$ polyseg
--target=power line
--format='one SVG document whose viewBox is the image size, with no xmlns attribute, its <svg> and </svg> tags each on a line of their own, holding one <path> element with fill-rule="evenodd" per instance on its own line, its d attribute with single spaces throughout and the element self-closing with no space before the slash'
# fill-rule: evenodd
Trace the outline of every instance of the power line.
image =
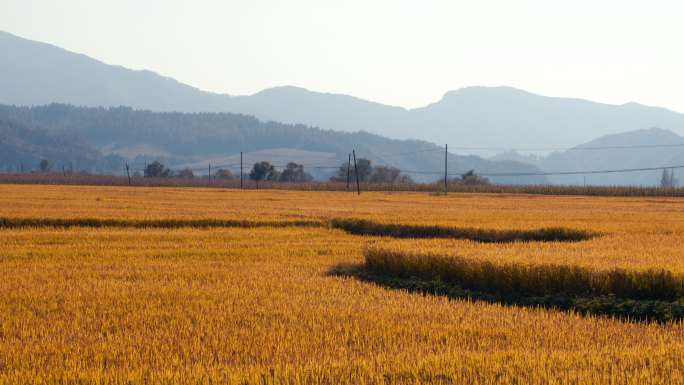
<svg viewBox="0 0 684 385">
<path fill-rule="evenodd" d="M 623 173 L 654 171 L 665 169 L 683 169 L 684 165 L 673 165 L 669 166 L 649 167 L 614 169 L 590 170 L 549 171 L 529 172 L 506 172 L 476 173 L 485 177 L 509 177 L 542 176 L 579 175 Z M 680 144 L 626 145 L 602 146 L 593 146 L 565 148 L 567 150 L 596 150 L 619 149 L 662 148 L 684 147 L 684 143 Z M 374 158 L 394 157 L 405 156 L 422 153 L 435 152 L 440 152 L 444 149 L 432 147 L 413 151 L 400 152 L 388 154 L 371 154 Z M 338 165 L 316 164 L 298 164 L 306 169 L 323 170 L 336 170 L 341 167 Z M 400 170 L 404 174 L 427 175 L 444 175 L 444 171 L 416 170 Z M 485 150 L 514 150 L 510 148 L 480 147 L 452 147 L 452 149 Z M 192 171 L 204 171 L 207 169 L 204 166 L 200 167 L 175 167 L 170 169 L 177 171 L 188 169 Z M 233 169 L 241 166 L 240 164 L 228 164 L 210 165 L 217 170 L 223 168 Z M 548 148 L 519 148 L 515 150 L 548 150 L 552 149 L 559 150 L 564 148 L 558 147 Z M 287 164 L 273 164 L 273 167 L 280 168 L 286 168 Z M 446 175 L 451 176 L 457 176 L 462 173 L 453 172 Z M 134 171 L 144 171 L 143 169 L 137 168 L 130 168 Z M 455 157 L 457 155 L 447 152 L 447 156 Z"/>
<path fill-rule="evenodd" d="M 524 148 L 502 147 L 451 147 L 454 149 L 459 150 L 482 151 L 519 151 L 523 152 L 532 151 L 573 151 L 618 149 L 632 149 L 655 148 L 661 148 L 684 147 L 684 143 L 677 144 L 628 145 L 593 146 L 556 147 L 536 147 Z"/>
<path fill-rule="evenodd" d="M 520 176 L 543 176 L 566 175 L 580 175 L 597 174 L 620 173 L 651 171 L 659 171 L 665 169 L 680 169 L 684 168 L 684 165 L 673 165 L 669 166 L 651 167 L 637 168 L 617 169 L 595 170 L 567 171 L 537 172 L 522 172 L 500 173 L 476 173 L 480 176 L 491 177 Z M 444 172 L 438 171 L 401 170 L 403 173 L 410 174 L 433 175 L 442 175 Z M 449 173 L 448 176 L 458 176 L 463 173 Z"/>
<path fill-rule="evenodd" d="M 645 171 L 657 171 L 665 169 L 679 169 L 684 168 L 684 165 L 674 165 L 670 166 L 650 167 L 638 168 L 618 169 L 596 170 L 574 171 L 543 172 L 533 173 L 482 173 L 477 175 L 486 176 L 542 176 L 565 175 L 601 174 L 616 173 L 638 172 Z"/>
<path fill-rule="evenodd" d="M 420 153 L 431 152 L 440 152 L 443 150 L 440 148 L 429 148 L 431 149 L 426 149 L 407 152 L 403 152 L 386 154 L 373 154 L 373 156 L 378 157 L 391 157 L 398 156 L 411 155 Z"/>
</svg>

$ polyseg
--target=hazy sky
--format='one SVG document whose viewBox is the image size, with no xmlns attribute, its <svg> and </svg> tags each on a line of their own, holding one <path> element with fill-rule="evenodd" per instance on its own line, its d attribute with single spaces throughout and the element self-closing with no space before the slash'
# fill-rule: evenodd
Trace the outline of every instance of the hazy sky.
<svg viewBox="0 0 684 385">
<path fill-rule="evenodd" d="M 570 1 L 488 1 L 370 0 L 362 1 L 286 0 L 194 0 L 117 0 L 108 1 L 86 0 L 0 0 L 0 29 L 35 40 L 48 42 L 110 63 L 136 69 L 149 69 L 206 90 L 231 94 L 248 94 L 277 85 L 295 85 L 323 92 L 344 93 L 388 104 L 416 107 L 436 101 L 448 90 L 474 85 L 508 85 L 547 95 L 579 97 L 611 103 L 634 101 L 684 111 L 684 6 L 681 1 L 580 0 Z"/>
</svg>

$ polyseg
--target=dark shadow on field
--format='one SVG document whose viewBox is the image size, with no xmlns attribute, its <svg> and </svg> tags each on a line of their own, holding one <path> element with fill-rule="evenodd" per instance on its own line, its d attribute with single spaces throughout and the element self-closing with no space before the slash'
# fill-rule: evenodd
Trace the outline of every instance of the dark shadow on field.
<svg viewBox="0 0 684 385">
<path fill-rule="evenodd" d="M 439 238 L 466 239 L 484 243 L 529 242 L 577 242 L 591 239 L 602 234 L 582 230 L 561 228 L 546 228 L 526 230 L 506 229 L 488 229 L 379 223 L 361 219 L 336 219 L 324 220 L 320 219 L 276 220 L 212 219 L 130 219 L 112 218 L 108 219 L 98 218 L 18 218 L 0 217 L 0 229 L 27 228 L 66 228 L 77 227 L 100 228 L 105 227 L 151 229 L 155 228 L 172 229 L 186 227 L 202 229 L 221 228 L 295 227 L 339 229 L 351 235 L 384 236 L 398 238 Z"/>
<path fill-rule="evenodd" d="M 398 238 L 438 238 L 465 239 L 483 243 L 539 242 L 578 242 L 592 239 L 601 235 L 600 233 L 582 230 L 558 227 L 531 229 L 491 229 L 429 225 L 400 224 L 392 223 L 380 223 L 362 219 L 338 219 L 330 220 L 330 227 L 342 230 L 352 235 L 383 236 Z"/>
<path fill-rule="evenodd" d="M 665 323 L 684 319 L 684 298 L 673 302 L 654 300 L 637 300 L 606 295 L 591 297 L 576 297 L 560 294 L 555 294 L 544 296 L 528 296 L 515 293 L 501 294 L 494 292 L 467 290 L 455 283 L 417 278 L 408 278 L 396 277 L 372 271 L 362 264 L 340 264 L 328 271 L 327 276 L 346 277 L 351 277 L 363 282 L 371 283 L 388 289 L 401 290 L 413 293 L 419 293 L 426 296 L 441 296 L 453 299 L 465 299 L 512 306 L 519 306 L 548 309 L 562 311 L 570 311 L 585 315 L 607 316 L 630 322 L 652 322 Z"/>
</svg>

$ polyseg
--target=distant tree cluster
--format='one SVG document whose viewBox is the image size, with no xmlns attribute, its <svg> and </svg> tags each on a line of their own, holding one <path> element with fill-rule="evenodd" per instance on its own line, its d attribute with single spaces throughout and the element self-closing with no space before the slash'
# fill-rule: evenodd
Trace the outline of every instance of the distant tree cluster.
<svg viewBox="0 0 684 385">
<path fill-rule="evenodd" d="M 255 181 L 258 187 L 259 181 L 287 182 L 294 183 L 309 182 L 313 180 L 312 176 L 304 171 L 304 166 L 293 162 L 289 162 L 283 171 L 276 170 L 275 166 L 265 160 L 254 164 L 252 169 L 249 174 L 249 178 Z"/>
<path fill-rule="evenodd" d="M 234 178 L 233 174 L 228 170 L 220 168 L 219 168 L 214 175 L 215 180 L 216 179 L 223 180 L 233 180 Z"/>
<path fill-rule="evenodd" d="M 491 183 L 489 179 L 477 174 L 474 170 L 470 170 L 457 177 L 449 179 L 449 183 L 474 186 L 477 185 L 490 185 Z M 445 181 L 442 179 L 438 179 L 436 183 L 441 184 Z"/>
<path fill-rule="evenodd" d="M 461 175 L 461 179 L 457 182 L 467 185 L 486 185 L 490 184 L 489 179 L 476 174 L 474 170 L 471 170 Z"/>
<path fill-rule="evenodd" d="M 329 180 L 336 182 L 343 182 L 347 180 L 348 175 L 355 181 L 357 171 L 359 182 L 393 184 L 410 184 L 414 181 L 407 175 L 401 173 L 401 170 L 395 167 L 381 165 L 377 166 L 373 166 L 371 161 L 365 158 L 361 158 L 356 161 L 356 169 L 353 163 L 349 166 L 347 162 L 340 166 L 336 174 Z"/>
<path fill-rule="evenodd" d="M 277 170 L 274 165 L 267 161 L 261 161 L 254 164 L 248 175 L 250 179 L 258 183 L 262 181 L 283 182 L 297 183 L 304 182 L 309 182 L 314 179 L 310 174 L 304 171 L 304 166 L 290 161 L 282 171 Z M 189 168 L 185 168 L 177 171 L 173 171 L 157 160 L 145 166 L 144 177 L 165 178 L 172 177 L 190 179 L 195 178 L 193 170 Z M 220 168 L 211 176 L 215 179 L 222 180 L 231 180 L 235 179 L 234 175 L 227 169 Z"/>
<path fill-rule="evenodd" d="M 144 176 L 147 177 L 165 178 L 171 176 L 171 170 L 158 161 L 154 161 L 146 166 Z"/>
<path fill-rule="evenodd" d="M 661 177 L 660 186 L 664 188 L 673 188 L 677 186 L 678 182 L 677 178 L 675 178 L 674 173 L 674 169 L 663 169 L 662 175 Z"/>
<path fill-rule="evenodd" d="M 46 173 L 51 171 L 52 169 L 52 164 L 49 160 L 45 159 L 42 159 L 39 163 L 38 167 L 39 167 L 40 172 Z"/>
</svg>

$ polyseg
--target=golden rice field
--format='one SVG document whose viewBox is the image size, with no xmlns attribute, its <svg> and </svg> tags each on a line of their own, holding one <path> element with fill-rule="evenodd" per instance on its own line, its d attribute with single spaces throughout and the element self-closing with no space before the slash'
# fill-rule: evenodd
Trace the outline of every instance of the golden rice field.
<svg viewBox="0 0 684 385">
<path fill-rule="evenodd" d="M 283 191 L 245 191 L 208 188 L 85 187 L 73 186 L 0 185 L 0 384 L 206 384 L 669 384 L 684 384 L 684 323 L 641 322 L 527 306 L 514 306 L 405 291 L 334 272 L 340 266 L 362 266 L 374 251 L 421 260 L 421 256 L 514 267 L 567 266 L 599 274 L 618 270 L 636 273 L 663 271 L 678 279 L 684 272 L 684 199 L 672 198 L 581 197 L 488 194 L 366 193 Z M 482 243 L 471 239 L 420 239 L 357 235 L 329 224 L 337 220 L 364 220 L 378 225 L 423 226 L 496 232 L 565 228 L 600 235 L 584 241 Z M 55 220 L 70 220 L 69 226 L 54 226 Z"/>
</svg>

